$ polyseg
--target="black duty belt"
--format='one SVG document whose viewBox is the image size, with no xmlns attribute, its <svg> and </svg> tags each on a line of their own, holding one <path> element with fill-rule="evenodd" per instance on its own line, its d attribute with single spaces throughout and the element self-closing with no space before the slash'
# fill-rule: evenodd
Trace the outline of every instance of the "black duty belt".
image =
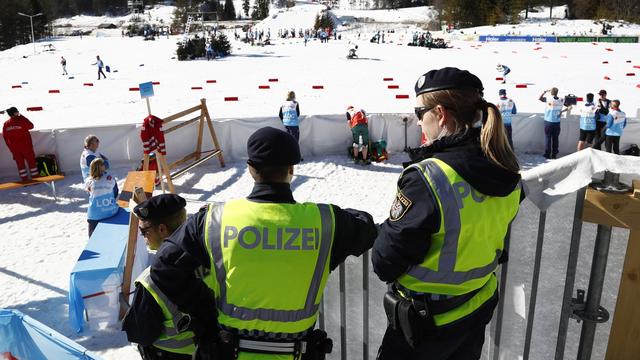
<svg viewBox="0 0 640 360">
<path fill-rule="evenodd" d="M 428 306 L 429 310 L 432 315 L 445 313 L 458 307 L 465 303 L 475 296 L 482 288 L 482 287 L 465 294 L 457 296 L 443 295 L 438 294 L 418 293 L 415 292 L 400 286 L 399 290 L 408 295 L 411 299 L 423 302 Z M 395 287 L 398 287 L 396 283 Z"/>
</svg>

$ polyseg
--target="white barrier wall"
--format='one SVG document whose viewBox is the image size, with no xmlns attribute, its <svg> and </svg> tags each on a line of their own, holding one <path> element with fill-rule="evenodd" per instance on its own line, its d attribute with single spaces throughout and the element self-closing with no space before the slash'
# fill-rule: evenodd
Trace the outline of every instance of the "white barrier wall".
<svg viewBox="0 0 640 360">
<path fill-rule="evenodd" d="M 142 145 L 139 135 L 140 125 L 127 124 L 109 126 L 31 131 L 36 154 L 56 154 L 61 170 L 66 173 L 74 173 L 79 171 L 79 160 L 85 136 L 95 134 L 100 140 L 100 151 L 109 158 L 112 164 L 137 166 L 142 157 Z M 351 135 L 344 115 L 318 115 L 301 117 L 300 130 L 300 143 L 303 157 L 345 153 L 351 142 Z M 263 118 L 235 119 L 214 119 L 214 127 L 222 147 L 225 160 L 231 162 L 246 158 L 246 141 L 250 134 L 260 127 L 269 126 L 284 128 L 278 118 Z M 407 114 L 382 114 L 370 113 L 370 138 L 372 142 L 384 137 L 387 142 L 387 150 L 391 153 L 401 152 L 405 146 L 403 118 L 408 118 L 407 129 L 407 147 L 418 147 L 420 140 L 420 132 L 415 121 L 415 116 Z M 542 114 L 517 114 L 513 121 L 514 146 L 518 152 L 537 153 L 542 154 L 544 149 L 544 136 Z M 167 148 L 169 161 L 176 160 L 194 151 L 197 138 L 197 125 L 193 124 L 178 130 L 167 135 Z M 578 117 L 572 115 L 562 120 L 562 129 L 560 135 L 560 154 L 565 155 L 575 151 L 578 135 Z M 4 142 L 0 140 L 0 178 L 17 178 L 17 170 L 11 155 Z M 640 143 L 640 127 L 637 119 L 630 119 L 621 141 L 621 149 L 625 149 L 630 143 Z M 202 151 L 213 149 L 206 126 Z"/>
</svg>

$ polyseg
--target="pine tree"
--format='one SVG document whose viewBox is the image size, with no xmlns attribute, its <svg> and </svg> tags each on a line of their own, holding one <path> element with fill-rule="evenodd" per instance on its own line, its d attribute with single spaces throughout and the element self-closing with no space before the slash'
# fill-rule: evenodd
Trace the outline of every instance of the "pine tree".
<svg viewBox="0 0 640 360">
<path fill-rule="evenodd" d="M 244 15 L 248 17 L 249 15 L 250 5 L 249 0 L 243 0 L 242 4 L 242 8 L 244 12 Z"/>
<path fill-rule="evenodd" d="M 235 18 L 235 10 L 234 5 L 232 0 L 225 0 L 224 9 L 224 20 L 234 20 Z"/>
</svg>

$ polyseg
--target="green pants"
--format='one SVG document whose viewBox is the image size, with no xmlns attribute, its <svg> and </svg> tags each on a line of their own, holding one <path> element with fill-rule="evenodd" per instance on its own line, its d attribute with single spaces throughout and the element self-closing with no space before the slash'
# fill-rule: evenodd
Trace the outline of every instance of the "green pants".
<svg viewBox="0 0 640 360">
<path fill-rule="evenodd" d="M 369 137 L 368 126 L 365 124 L 358 124 L 351 129 L 352 132 L 353 142 L 354 145 L 359 145 L 360 143 L 360 135 L 362 138 L 362 146 L 368 146 L 369 142 Z"/>
</svg>

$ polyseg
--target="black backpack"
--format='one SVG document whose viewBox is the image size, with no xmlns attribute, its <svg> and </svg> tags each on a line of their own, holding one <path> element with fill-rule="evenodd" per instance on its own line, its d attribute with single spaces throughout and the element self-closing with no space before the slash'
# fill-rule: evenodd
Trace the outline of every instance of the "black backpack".
<svg viewBox="0 0 640 360">
<path fill-rule="evenodd" d="M 38 171 L 40 176 L 48 176 L 60 174 L 59 173 L 57 160 L 55 155 L 51 154 L 44 154 L 36 157 L 36 163 Z"/>
<path fill-rule="evenodd" d="M 640 148 L 635 144 L 631 144 L 629 148 L 623 151 L 623 155 L 640 156 Z"/>
</svg>

